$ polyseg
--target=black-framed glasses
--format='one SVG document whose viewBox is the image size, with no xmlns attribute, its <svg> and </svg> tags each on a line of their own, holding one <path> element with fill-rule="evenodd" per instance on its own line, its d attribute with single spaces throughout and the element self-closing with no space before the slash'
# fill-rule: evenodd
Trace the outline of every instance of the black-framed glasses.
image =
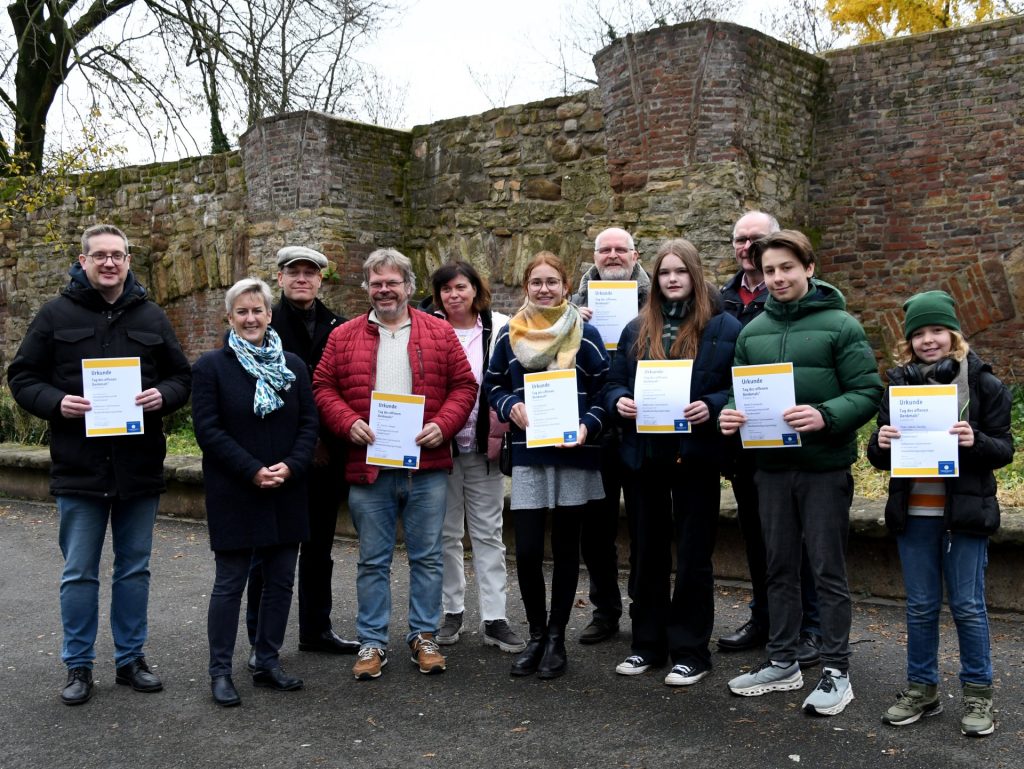
<svg viewBox="0 0 1024 769">
<path fill-rule="evenodd" d="M 732 238 L 731 243 L 737 247 L 745 245 L 748 243 L 752 243 L 765 237 L 764 235 L 754 235 L 750 236 L 736 236 Z"/>
<path fill-rule="evenodd" d="M 94 252 L 87 255 L 95 264 L 101 265 L 105 263 L 109 260 L 116 264 L 123 264 L 128 257 L 126 253 L 118 251 L 113 252 Z"/>
</svg>

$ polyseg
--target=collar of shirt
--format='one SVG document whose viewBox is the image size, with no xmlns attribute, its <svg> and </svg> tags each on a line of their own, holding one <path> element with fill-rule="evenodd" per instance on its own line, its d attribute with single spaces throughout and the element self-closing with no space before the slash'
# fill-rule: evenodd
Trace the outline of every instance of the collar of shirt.
<svg viewBox="0 0 1024 769">
<path fill-rule="evenodd" d="M 393 330 L 378 319 L 375 310 L 371 310 L 369 314 L 369 321 L 377 325 L 382 329 L 393 335 L 396 334 L 405 328 L 411 326 L 411 316 L 407 317 L 404 323 L 401 324 L 398 328 Z"/>
<path fill-rule="evenodd" d="M 765 290 L 766 288 L 766 282 L 762 279 L 757 285 L 751 286 L 749 279 L 749 273 L 744 272 L 741 279 L 741 285 L 752 293 L 757 294 Z"/>
</svg>

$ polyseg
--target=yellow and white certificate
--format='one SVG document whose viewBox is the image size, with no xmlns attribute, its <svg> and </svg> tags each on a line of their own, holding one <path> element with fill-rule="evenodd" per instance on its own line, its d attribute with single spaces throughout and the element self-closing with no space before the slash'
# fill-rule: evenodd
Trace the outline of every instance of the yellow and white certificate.
<svg viewBox="0 0 1024 769">
<path fill-rule="evenodd" d="M 579 420 L 576 369 L 529 373 L 524 375 L 524 398 L 528 422 L 526 433 L 527 449 L 575 442 L 578 438 Z"/>
<path fill-rule="evenodd" d="M 747 416 L 746 424 L 739 429 L 743 448 L 787 448 L 801 446 L 800 435 L 784 421 L 782 414 L 795 405 L 795 392 L 793 364 L 789 362 L 775 364 L 732 367 L 733 385 L 736 408 Z"/>
<path fill-rule="evenodd" d="M 890 424 L 900 431 L 901 437 L 892 441 L 891 456 L 891 474 L 897 477 L 959 477 L 958 437 L 948 432 L 957 420 L 957 385 L 945 385 L 893 386 L 889 388 Z"/>
<path fill-rule="evenodd" d="M 418 469 L 420 462 L 420 447 L 414 440 L 423 428 L 425 395 L 395 394 L 372 391 L 369 426 L 374 435 L 374 442 L 367 446 L 366 462 L 370 465 L 411 469 Z"/>
<path fill-rule="evenodd" d="M 135 397 L 142 392 L 141 379 L 141 363 L 138 357 L 82 359 L 83 397 L 90 401 L 91 410 L 85 413 L 85 437 L 99 437 L 129 435 L 140 435 L 144 433 L 143 408 L 135 404 Z"/>
<path fill-rule="evenodd" d="M 622 332 L 626 325 L 638 315 L 638 281 L 589 281 L 588 288 L 588 306 L 593 312 L 590 322 L 599 332 L 607 350 L 616 350 Z"/>
<path fill-rule="evenodd" d="M 637 363 L 634 397 L 637 408 L 636 429 L 638 433 L 692 433 L 692 427 L 682 414 L 691 401 L 690 397 L 693 360 L 642 360 Z"/>
</svg>

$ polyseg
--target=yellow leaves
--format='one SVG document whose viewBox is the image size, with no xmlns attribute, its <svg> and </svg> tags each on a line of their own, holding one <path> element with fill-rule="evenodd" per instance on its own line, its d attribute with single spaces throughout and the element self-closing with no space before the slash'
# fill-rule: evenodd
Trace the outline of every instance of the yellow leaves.
<svg viewBox="0 0 1024 769">
<path fill-rule="evenodd" d="M 875 42 L 901 35 L 916 34 L 990 20 L 1005 14 L 996 8 L 994 0 L 826 0 L 825 10 L 830 19 L 845 32 L 853 34 L 860 43 Z"/>
</svg>

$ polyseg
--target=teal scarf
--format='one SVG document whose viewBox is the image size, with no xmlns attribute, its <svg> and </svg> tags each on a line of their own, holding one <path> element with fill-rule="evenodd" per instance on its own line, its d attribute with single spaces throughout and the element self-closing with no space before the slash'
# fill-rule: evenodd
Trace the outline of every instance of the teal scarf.
<svg viewBox="0 0 1024 769">
<path fill-rule="evenodd" d="M 288 391 L 295 378 L 294 373 L 286 366 L 284 354 L 280 337 L 272 327 L 267 327 L 263 347 L 258 347 L 241 338 L 233 329 L 229 332 L 228 345 L 234 352 L 243 369 L 257 381 L 253 409 L 255 414 L 262 418 L 283 406 L 283 401 L 277 392 Z"/>
</svg>

